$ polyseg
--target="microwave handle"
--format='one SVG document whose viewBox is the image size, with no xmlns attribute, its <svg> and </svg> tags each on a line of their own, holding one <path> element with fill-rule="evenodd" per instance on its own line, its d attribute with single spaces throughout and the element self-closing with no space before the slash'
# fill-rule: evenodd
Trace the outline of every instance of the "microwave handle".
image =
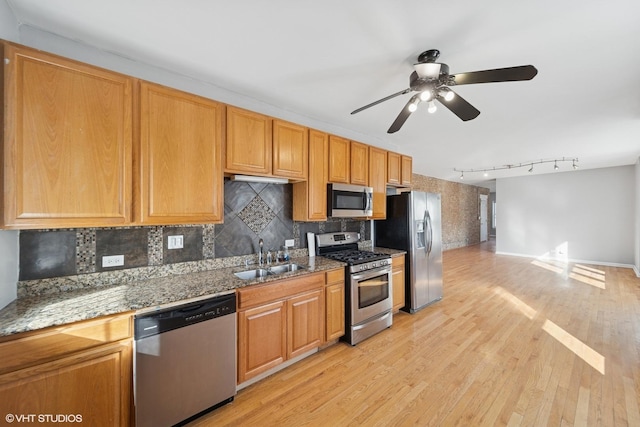
<svg viewBox="0 0 640 427">
<path fill-rule="evenodd" d="M 367 211 L 371 210 L 372 195 L 371 193 L 367 193 L 366 189 L 363 193 L 364 210 Z"/>
</svg>

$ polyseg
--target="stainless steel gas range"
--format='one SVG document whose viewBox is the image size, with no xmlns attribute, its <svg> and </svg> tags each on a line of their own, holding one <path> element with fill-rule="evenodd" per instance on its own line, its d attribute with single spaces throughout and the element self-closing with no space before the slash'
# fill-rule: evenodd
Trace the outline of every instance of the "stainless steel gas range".
<svg viewBox="0 0 640 427">
<path fill-rule="evenodd" d="M 354 345 L 392 325 L 392 286 L 391 259 L 390 255 L 369 251 L 359 250 L 357 243 L 359 239 L 359 233 L 355 232 L 334 233 L 320 234 L 316 236 L 317 254 L 347 264 L 345 274 L 346 296 L 345 315 L 346 332 L 344 340 Z"/>
</svg>

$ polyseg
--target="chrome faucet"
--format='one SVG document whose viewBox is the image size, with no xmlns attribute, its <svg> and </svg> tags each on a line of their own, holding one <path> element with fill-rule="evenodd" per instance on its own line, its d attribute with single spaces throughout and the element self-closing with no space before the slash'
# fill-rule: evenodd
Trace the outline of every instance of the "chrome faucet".
<svg viewBox="0 0 640 427">
<path fill-rule="evenodd" d="M 259 266 L 263 266 L 264 264 L 264 256 L 263 247 L 264 243 L 262 238 L 260 238 L 258 243 L 259 245 L 258 258 L 258 262 Z"/>
</svg>

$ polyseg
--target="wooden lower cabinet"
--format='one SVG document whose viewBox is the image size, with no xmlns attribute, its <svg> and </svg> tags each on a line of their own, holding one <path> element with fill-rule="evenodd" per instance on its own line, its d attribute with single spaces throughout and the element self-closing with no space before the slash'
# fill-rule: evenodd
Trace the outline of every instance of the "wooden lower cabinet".
<svg viewBox="0 0 640 427">
<path fill-rule="evenodd" d="M 345 334 L 345 274 L 343 268 L 326 272 L 325 303 L 326 310 L 325 325 L 325 342 L 337 339 L 341 337 Z"/>
<path fill-rule="evenodd" d="M 401 255 L 392 258 L 392 266 L 393 308 L 393 312 L 396 312 L 405 306 L 405 255 Z"/>
<path fill-rule="evenodd" d="M 323 340 L 323 293 L 321 289 L 292 298 L 287 301 L 287 319 L 288 323 L 287 346 L 287 358 L 290 359 L 298 356 L 314 348 L 319 347 Z"/>
<path fill-rule="evenodd" d="M 129 316 L 114 322 L 110 319 L 82 322 L 61 328 L 48 329 L 41 333 L 20 334 L 0 343 L 0 403 L 5 414 L 26 415 L 35 414 L 31 422 L 41 425 L 64 424 L 78 424 L 96 426 L 127 426 L 132 424 L 132 357 L 131 320 Z M 127 323 L 129 337 L 111 342 L 110 335 L 117 339 L 122 337 L 121 330 L 122 323 Z"/>
<path fill-rule="evenodd" d="M 268 304 L 244 311 L 238 312 L 238 350 L 239 368 L 238 383 L 241 383 L 284 362 L 287 357 L 287 351 L 286 306 L 284 301 L 279 301 L 274 303 Z"/>
<path fill-rule="evenodd" d="M 324 320 L 324 273 L 316 273 L 238 289 L 238 385 L 312 349 L 320 346 L 323 342 Z"/>
</svg>

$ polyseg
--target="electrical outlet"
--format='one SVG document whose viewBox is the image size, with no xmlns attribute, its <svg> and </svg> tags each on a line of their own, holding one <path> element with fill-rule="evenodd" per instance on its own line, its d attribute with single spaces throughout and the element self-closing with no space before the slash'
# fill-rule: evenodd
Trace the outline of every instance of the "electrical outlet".
<svg viewBox="0 0 640 427">
<path fill-rule="evenodd" d="M 168 249 L 178 249 L 183 248 L 183 241 L 184 243 L 183 235 L 176 235 L 172 236 L 168 236 Z"/>
<path fill-rule="evenodd" d="M 115 255 L 111 256 L 103 256 L 102 259 L 102 267 L 110 267 L 123 266 L 124 264 L 124 255 Z"/>
<path fill-rule="evenodd" d="M 285 246 L 289 247 L 293 247 L 294 245 L 294 239 L 286 239 L 285 242 Z"/>
</svg>

